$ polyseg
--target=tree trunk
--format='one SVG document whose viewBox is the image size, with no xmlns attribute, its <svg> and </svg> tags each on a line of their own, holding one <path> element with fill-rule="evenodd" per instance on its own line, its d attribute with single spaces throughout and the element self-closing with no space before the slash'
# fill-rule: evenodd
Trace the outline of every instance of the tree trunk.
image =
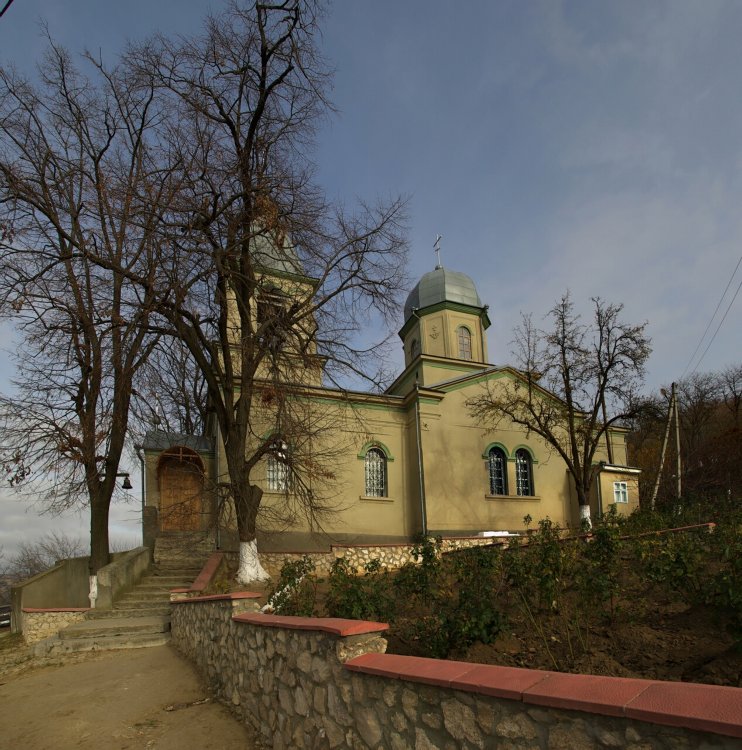
<svg viewBox="0 0 742 750">
<path fill-rule="evenodd" d="M 261 488 L 255 485 L 249 485 L 246 491 L 236 491 L 234 498 L 239 538 L 239 565 L 236 579 L 238 583 L 245 584 L 252 582 L 261 582 L 270 579 L 270 575 L 266 572 L 260 563 L 258 554 L 256 538 L 256 519 L 263 492 Z"/>
<path fill-rule="evenodd" d="M 98 570 L 108 564 L 110 560 L 109 543 L 109 503 L 97 501 L 90 504 L 90 542 L 89 573 L 90 577 L 89 584 L 89 596 L 91 607 L 95 607 L 97 596 L 97 574 Z"/>
<path fill-rule="evenodd" d="M 90 510 L 91 514 L 90 522 L 91 542 L 89 569 L 91 575 L 97 574 L 98 570 L 108 564 L 110 560 L 109 545 L 109 507 L 108 503 L 98 501 L 91 504 Z"/>
<path fill-rule="evenodd" d="M 581 483 L 577 483 L 576 487 L 579 512 L 579 520 L 581 526 L 586 526 L 588 530 L 592 528 L 591 512 L 589 496 L 589 485 L 586 489 Z"/>
<path fill-rule="evenodd" d="M 588 504 L 579 504 L 579 510 L 580 520 L 581 526 L 584 522 L 588 529 L 592 529 L 591 512 L 590 506 L 588 502 Z"/>
</svg>

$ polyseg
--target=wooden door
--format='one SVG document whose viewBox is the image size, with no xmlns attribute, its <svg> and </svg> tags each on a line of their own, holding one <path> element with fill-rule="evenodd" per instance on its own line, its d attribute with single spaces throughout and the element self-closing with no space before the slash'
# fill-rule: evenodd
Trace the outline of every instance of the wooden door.
<svg viewBox="0 0 742 750">
<path fill-rule="evenodd" d="M 200 467 L 191 461 L 168 458 L 163 461 L 159 469 L 160 503 L 160 530 L 165 531 L 196 531 L 201 529 L 203 475 Z"/>
</svg>

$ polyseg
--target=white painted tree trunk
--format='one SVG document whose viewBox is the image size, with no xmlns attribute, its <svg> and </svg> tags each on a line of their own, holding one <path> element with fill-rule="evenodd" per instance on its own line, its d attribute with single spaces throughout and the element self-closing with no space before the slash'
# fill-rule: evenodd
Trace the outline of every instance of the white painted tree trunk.
<svg viewBox="0 0 742 750">
<path fill-rule="evenodd" d="M 88 597 L 90 601 L 90 607 L 95 609 L 98 592 L 98 588 L 97 584 L 98 582 L 97 575 L 89 576 L 89 593 Z"/>
<path fill-rule="evenodd" d="M 238 583 L 245 584 L 252 582 L 261 582 L 270 579 L 270 575 L 266 572 L 260 563 L 257 548 L 256 540 L 252 540 L 248 542 L 240 542 L 239 567 L 236 578 Z"/>
<path fill-rule="evenodd" d="M 590 505 L 579 505 L 580 519 L 581 521 L 585 521 L 588 528 L 591 529 L 592 527 L 590 508 Z"/>
</svg>

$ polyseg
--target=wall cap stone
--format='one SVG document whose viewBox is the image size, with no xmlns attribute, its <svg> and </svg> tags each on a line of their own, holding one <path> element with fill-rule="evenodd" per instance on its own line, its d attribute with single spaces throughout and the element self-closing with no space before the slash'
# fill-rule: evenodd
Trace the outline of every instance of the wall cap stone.
<svg viewBox="0 0 742 750">
<path fill-rule="evenodd" d="M 266 627 L 327 632 L 341 637 L 386 631 L 389 627 L 388 623 L 384 623 L 334 618 L 316 618 L 246 613 L 233 616 L 234 621 Z"/>
<path fill-rule="evenodd" d="M 195 591 L 202 592 L 208 587 L 218 571 L 224 557 L 224 552 L 217 551 L 211 554 L 200 573 L 190 587 L 190 591 Z"/>
<path fill-rule="evenodd" d="M 54 613 L 77 612 L 85 612 L 90 611 L 91 607 L 78 607 L 56 608 L 37 608 L 25 607 L 21 610 L 25 613 Z"/>
<path fill-rule="evenodd" d="M 367 653 L 346 662 L 344 666 L 352 671 L 440 686 L 554 708 L 635 719 L 647 722 L 742 738 L 742 689 L 733 687 L 551 672 L 388 654 Z"/>
</svg>

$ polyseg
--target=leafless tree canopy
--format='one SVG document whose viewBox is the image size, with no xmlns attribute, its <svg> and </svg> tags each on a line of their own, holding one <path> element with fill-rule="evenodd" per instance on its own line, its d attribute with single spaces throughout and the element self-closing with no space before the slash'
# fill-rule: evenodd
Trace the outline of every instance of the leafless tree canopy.
<svg viewBox="0 0 742 750">
<path fill-rule="evenodd" d="M 738 498 L 742 492 L 742 414 L 739 407 L 742 402 L 742 365 L 734 365 L 714 373 L 697 373 L 677 383 L 677 397 L 680 420 L 680 438 L 682 502 L 696 500 L 701 504 L 723 498 L 731 499 Z M 668 395 L 647 399 L 647 409 L 632 424 L 630 443 L 637 465 L 643 469 L 643 481 L 651 490 L 660 469 L 660 452 L 668 414 L 668 400 L 670 390 L 669 386 L 663 391 Z M 677 501 L 677 451 L 675 441 L 671 440 L 668 447 L 668 455 L 659 482 L 657 502 L 660 507 L 672 508 Z"/>
<path fill-rule="evenodd" d="M 207 385 L 211 404 L 225 444 L 230 481 L 227 489 L 234 502 L 242 540 L 253 539 L 261 492 L 251 476 L 268 455 L 286 464 L 292 477 L 291 494 L 313 523 L 328 509 L 314 480 L 331 478 L 331 450 L 319 436 L 333 427 L 298 397 L 307 382 L 365 374 L 379 362 L 380 342 L 358 347 L 353 336 L 396 314 L 396 298 L 405 281 L 404 203 L 399 199 L 360 205 L 354 210 L 328 203 L 315 183 L 310 153 L 316 124 L 332 110 L 325 95 L 331 76 L 317 48 L 319 5 L 298 0 L 272 4 L 231 4 L 223 14 L 208 19 L 202 36 L 174 41 L 161 36 L 128 51 L 131 78 L 155 84 L 167 120 L 159 132 L 169 169 L 178 174 L 179 192 L 162 217 L 161 269 L 172 292 L 160 301 L 160 332 L 184 342 Z"/>
<path fill-rule="evenodd" d="M 156 230 L 162 206 L 168 204 L 174 186 L 162 169 L 163 160 L 148 141 L 149 130 L 157 124 L 153 86 L 131 85 L 118 67 L 110 70 L 88 56 L 84 62 L 91 75 L 84 75 L 64 50 L 50 42 L 37 87 L 11 69 L 0 69 L 0 244 L 0 311 L 15 324 L 20 336 L 14 394 L 0 400 L 1 434 L 5 464 L 16 480 L 40 479 L 33 491 L 44 491 L 49 507 L 56 511 L 81 503 L 91 506 L 92 572 L 108 562 L 108 512 L 127 432 L 132 386 L 156 339 L 148 327 L 158 290 Z M 133 274 L 149 283 L 135 286 L 127 280 Z"/>
<path fill-rule="evenodd" d="M 53 479 L 48 501 L 63 508 L 84 497 L 92 509 L 93 569 L 107 560 L 107 514 L 133 406 L 134 415 L 151 422 L 152 388 L 157 387 L 170 404 L 158 418 L 170 422 L 177 412 L 180 429 L 198 429 L 203 422 L 203 396 L 206 392 L 225 445 L 229 475 L 227 491 L 234 502 L 242 539 L 253 539 L 261 492 L 251 476 L 264 457 L 279 458 L 289 469 L 294 507 L 315 522 L 329 509 L 316 482 L 332 479 L 333 450 L 319 435 L 334 426 L 307 407 L 306 385 L 363 375 L 379 385 L 381 343 L 372 335 L 395 315 L 398 292 L 405 286 L 404 201 L 396 198 L 348 206 L 328 203 L 316 183 L 310 154 L 316 125 L 333 110 L 326 96 L 331 76 L 317 45 L 322 6 L 313 0 L 287 0 L 278 3 L 230 4 L 222 14 L 207 18 L 202 35 L 174 40 L 161 36 L 130 49 L 113 69 L 86 55 L 89 78 L 76 69 L 66 52 L 51 43 L 39 90 L 9 69 L 0 73 L 0 229 L 4 252 L 0 301 L 23 335 L 16 397 L 4 401 L 6 463 L 26 482 L 27 472 Z"/>
<path fill-rule="evenodd" d="M 621 321 L 622 306 L 594 299 L 592 319 L 586 324 L 575 312 L 573 303 L 567 292 L 548 314 L 550 326 L 541 330 L 535 325 L 531 316 L 525 316 L 515 334 L 514 345 L 515 366 L 521 371 L 519 376 L 507 381 L 494 381 L 486 394 L 471 401 L 470 406 L 482 423 L 496 428 L 501 422 L 512 422 L 541 437 L 564 461 L 575 482 L 579 505 L 588 506 L 590 489 L 597 470 L 594 460 L 596 452 L 611 426 L 624 424 L 636 412 L 645 364 L 651 351 L 645 331 L 646 324 L 632 325 Z"/>
</svg>

